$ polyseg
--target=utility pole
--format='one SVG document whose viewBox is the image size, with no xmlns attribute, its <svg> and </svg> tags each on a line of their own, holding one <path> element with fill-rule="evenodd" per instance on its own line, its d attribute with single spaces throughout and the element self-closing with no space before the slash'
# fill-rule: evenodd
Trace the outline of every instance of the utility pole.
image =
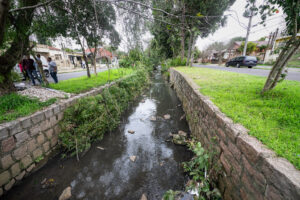
<svg viewBox="0 0 300 200">
<path fill-rule="evenodd" d="M 247 31 L 245 43 L 244 45 L 243 56 L 246 56 L 247 46 L 249 36 L 251 28 L 252 21 L 253 15 L 253 9 L 251 9 L 249 20 Z"/>
</svg>

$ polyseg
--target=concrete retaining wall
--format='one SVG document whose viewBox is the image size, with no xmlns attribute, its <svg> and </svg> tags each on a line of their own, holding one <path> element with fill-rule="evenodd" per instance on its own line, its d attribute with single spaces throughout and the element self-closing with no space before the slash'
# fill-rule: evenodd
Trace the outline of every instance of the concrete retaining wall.
<svg viewBox="0 0 300 200">
<path fill-rule="evenodd" d="M 58 123 L 63 117 L 64 110 L 75 103 L 78 99 L 89 96 L 93 96 L 101 93 L 103 89 L 111 86 L 115 84 L 114 82 L 92 90 L 88 92 L 78 95 L 66 100 L 62 100 L 58 103 L 54 104 L 47 108 L 41 111 L 39 111 L 27 117 L 22 118 L 6 123 L 0 125 L 0 196 L 6 191 L 10 190 L 12 186 L 35 169 L 37 164 L 51 153 L 57 147 L 58 141 L 58 136 L 60 129 Z"/>
<path fill-rule="evenodd" d="M 248 135 L 248 130 L 239 124 L 234 124 L 232 120 L 227 117 L 206 97 L 199 92 L 199 86 L 194 83 L 191 79 L 175 69 L 170 69 L 170 79 L 173 84 L 178 96 L 182 102 L 184 110 L 193 136 L 197 138 L 208 151 L 212 147 L 217 153 L 219 163 L 223 169 L 218 180 L 218 184 L 219 188 L 222 193 L 225 200 L 234 199 L 256 199 L 254 200 L 265 199 L 275 200 L 282 199 L 300 199 L 300 171 L 296 169 L 292 164 L 285 159 L 277 157 L 275 153 L 267 148 L 255 138 Z"/>
</svg>

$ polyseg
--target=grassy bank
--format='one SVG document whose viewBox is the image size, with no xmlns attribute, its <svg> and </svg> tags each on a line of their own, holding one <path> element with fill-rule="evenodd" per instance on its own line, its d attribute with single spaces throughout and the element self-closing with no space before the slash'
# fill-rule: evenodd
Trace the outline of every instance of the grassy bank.
<svg viewBox="0 0 300 200">
<path fill-rule="evenodd" d="M 51 99 L 45 102 L 41 102 L 37 99 L 33 99 L 13 93 L 12 94 L 6 95 L 0 97 L 0 123 L 17 119 L 18 117 L 22 117 L 28 115 L 29 115 L 42 108 L 52 104 L 57 100 L 55 99 Z"/>
<path fill-rule="evenodd" d="M 201 87 L 200 91 L 211 99 L 220 109 L 224 113 L 231 118 L 237 123 L 240 123 L 250 130 L 249 134 L 256 137 L 280 156 L 285 157 L 299 169 L 300 169 L 300 84 L 299 82 L 286 80 L 278 85 L 275 89 L 263 96 L 259 94 L 265 82 L 266 78 L 217 70 L 201 68 L 195 68 L 179 67 L 178 70 L 183 72 L 189 76 Z"/>
<path fill-rule="evenodd" d="M 149 81 L 148 72 L 139 70 L 131 76 L 126 78 L 110 88 L 106 88 L 102 93 L 96 96 L 87 97 L 79 100 L 76 104 L 65 111 L 63 120 L 60 124 L 62 130 L 59 136 L 62 146 L 66 153 L 67 154 L 74 155 L 77 153 L 83 152 L 90 147 L 91 143 L 96 140 L 101 140 L 106 132 L 114 130 L 119 125 L 120 121 L 121 115 L 129 105 L 129 102 L 136 98 L 143 90 L 147 85 Z"/>
<path fill-rule="evenodd" d="M 89 78 L 86 76 L 79 77 L 61 81 L 57 84 L 52 83 L 49 87 L 57 90 L 61 90 L 65 92 L 71 93 L 75 93 L 77 94 L 82 92 L 87 91 L 95 87 L 98 87 L 105 84 L 109 81 L 112 81 L 120 78 L 130 74 L 134 73 L 133 69 L 126 68 L 123 68 L 119 69 L 113 69 L 109 71 L 100 72 L 97 76 L 93 75 Z"/>
</svg>

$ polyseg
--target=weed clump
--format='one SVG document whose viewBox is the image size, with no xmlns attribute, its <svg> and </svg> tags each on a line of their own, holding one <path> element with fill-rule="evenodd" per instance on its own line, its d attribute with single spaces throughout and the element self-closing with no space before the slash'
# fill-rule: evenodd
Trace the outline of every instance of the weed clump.
<svg viewBox="0 0 300 200">
<path fill-rule="evenodd" d="M 64 114 L 64 118 L 60 124 L 62 130 L 59 136 L 61 145 L 65 153 L 64 155 L 69 155 L 73 156 L 85 151 L 90 148 L 92 141 L 101 140 L 106 132 L 114 130 L 119 125 L 121 114 L 128 108 L 129 102 L 135 99 L 143 90 L 148 85 L 149 81 L 147 71 L 142 70 L 131 76 L 126 78 L 110 88 L 106 88 L 101 94 L 81 99 L 73 106 L 67 109 Z"/>
</svg>

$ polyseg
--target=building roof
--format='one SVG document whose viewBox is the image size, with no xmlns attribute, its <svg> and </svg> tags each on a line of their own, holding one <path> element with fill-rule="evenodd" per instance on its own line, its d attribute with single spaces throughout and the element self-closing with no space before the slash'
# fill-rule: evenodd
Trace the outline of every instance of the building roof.
<svg viewBox="0 0 300 200">
<path fill-rule="evenodd" d="M 51 46 L 48 46 L 49 50 L 53 50 L 60 51 L 62 50 Z"/>
<path fill-rule="evenodd" d="M 116 55 L 114 55 L 109 51 L 103 48 L 99 48 L 101 49 L 98 49 L 97 54 L 97 56 L 104 57 L 109 57 L 111 58 L 115 56 Z M 84 51 L 88 54 L 93 53 L 95 52 L 95 48 L 90 48 L 92 49 L 87 49 Z"/>
</svg>

